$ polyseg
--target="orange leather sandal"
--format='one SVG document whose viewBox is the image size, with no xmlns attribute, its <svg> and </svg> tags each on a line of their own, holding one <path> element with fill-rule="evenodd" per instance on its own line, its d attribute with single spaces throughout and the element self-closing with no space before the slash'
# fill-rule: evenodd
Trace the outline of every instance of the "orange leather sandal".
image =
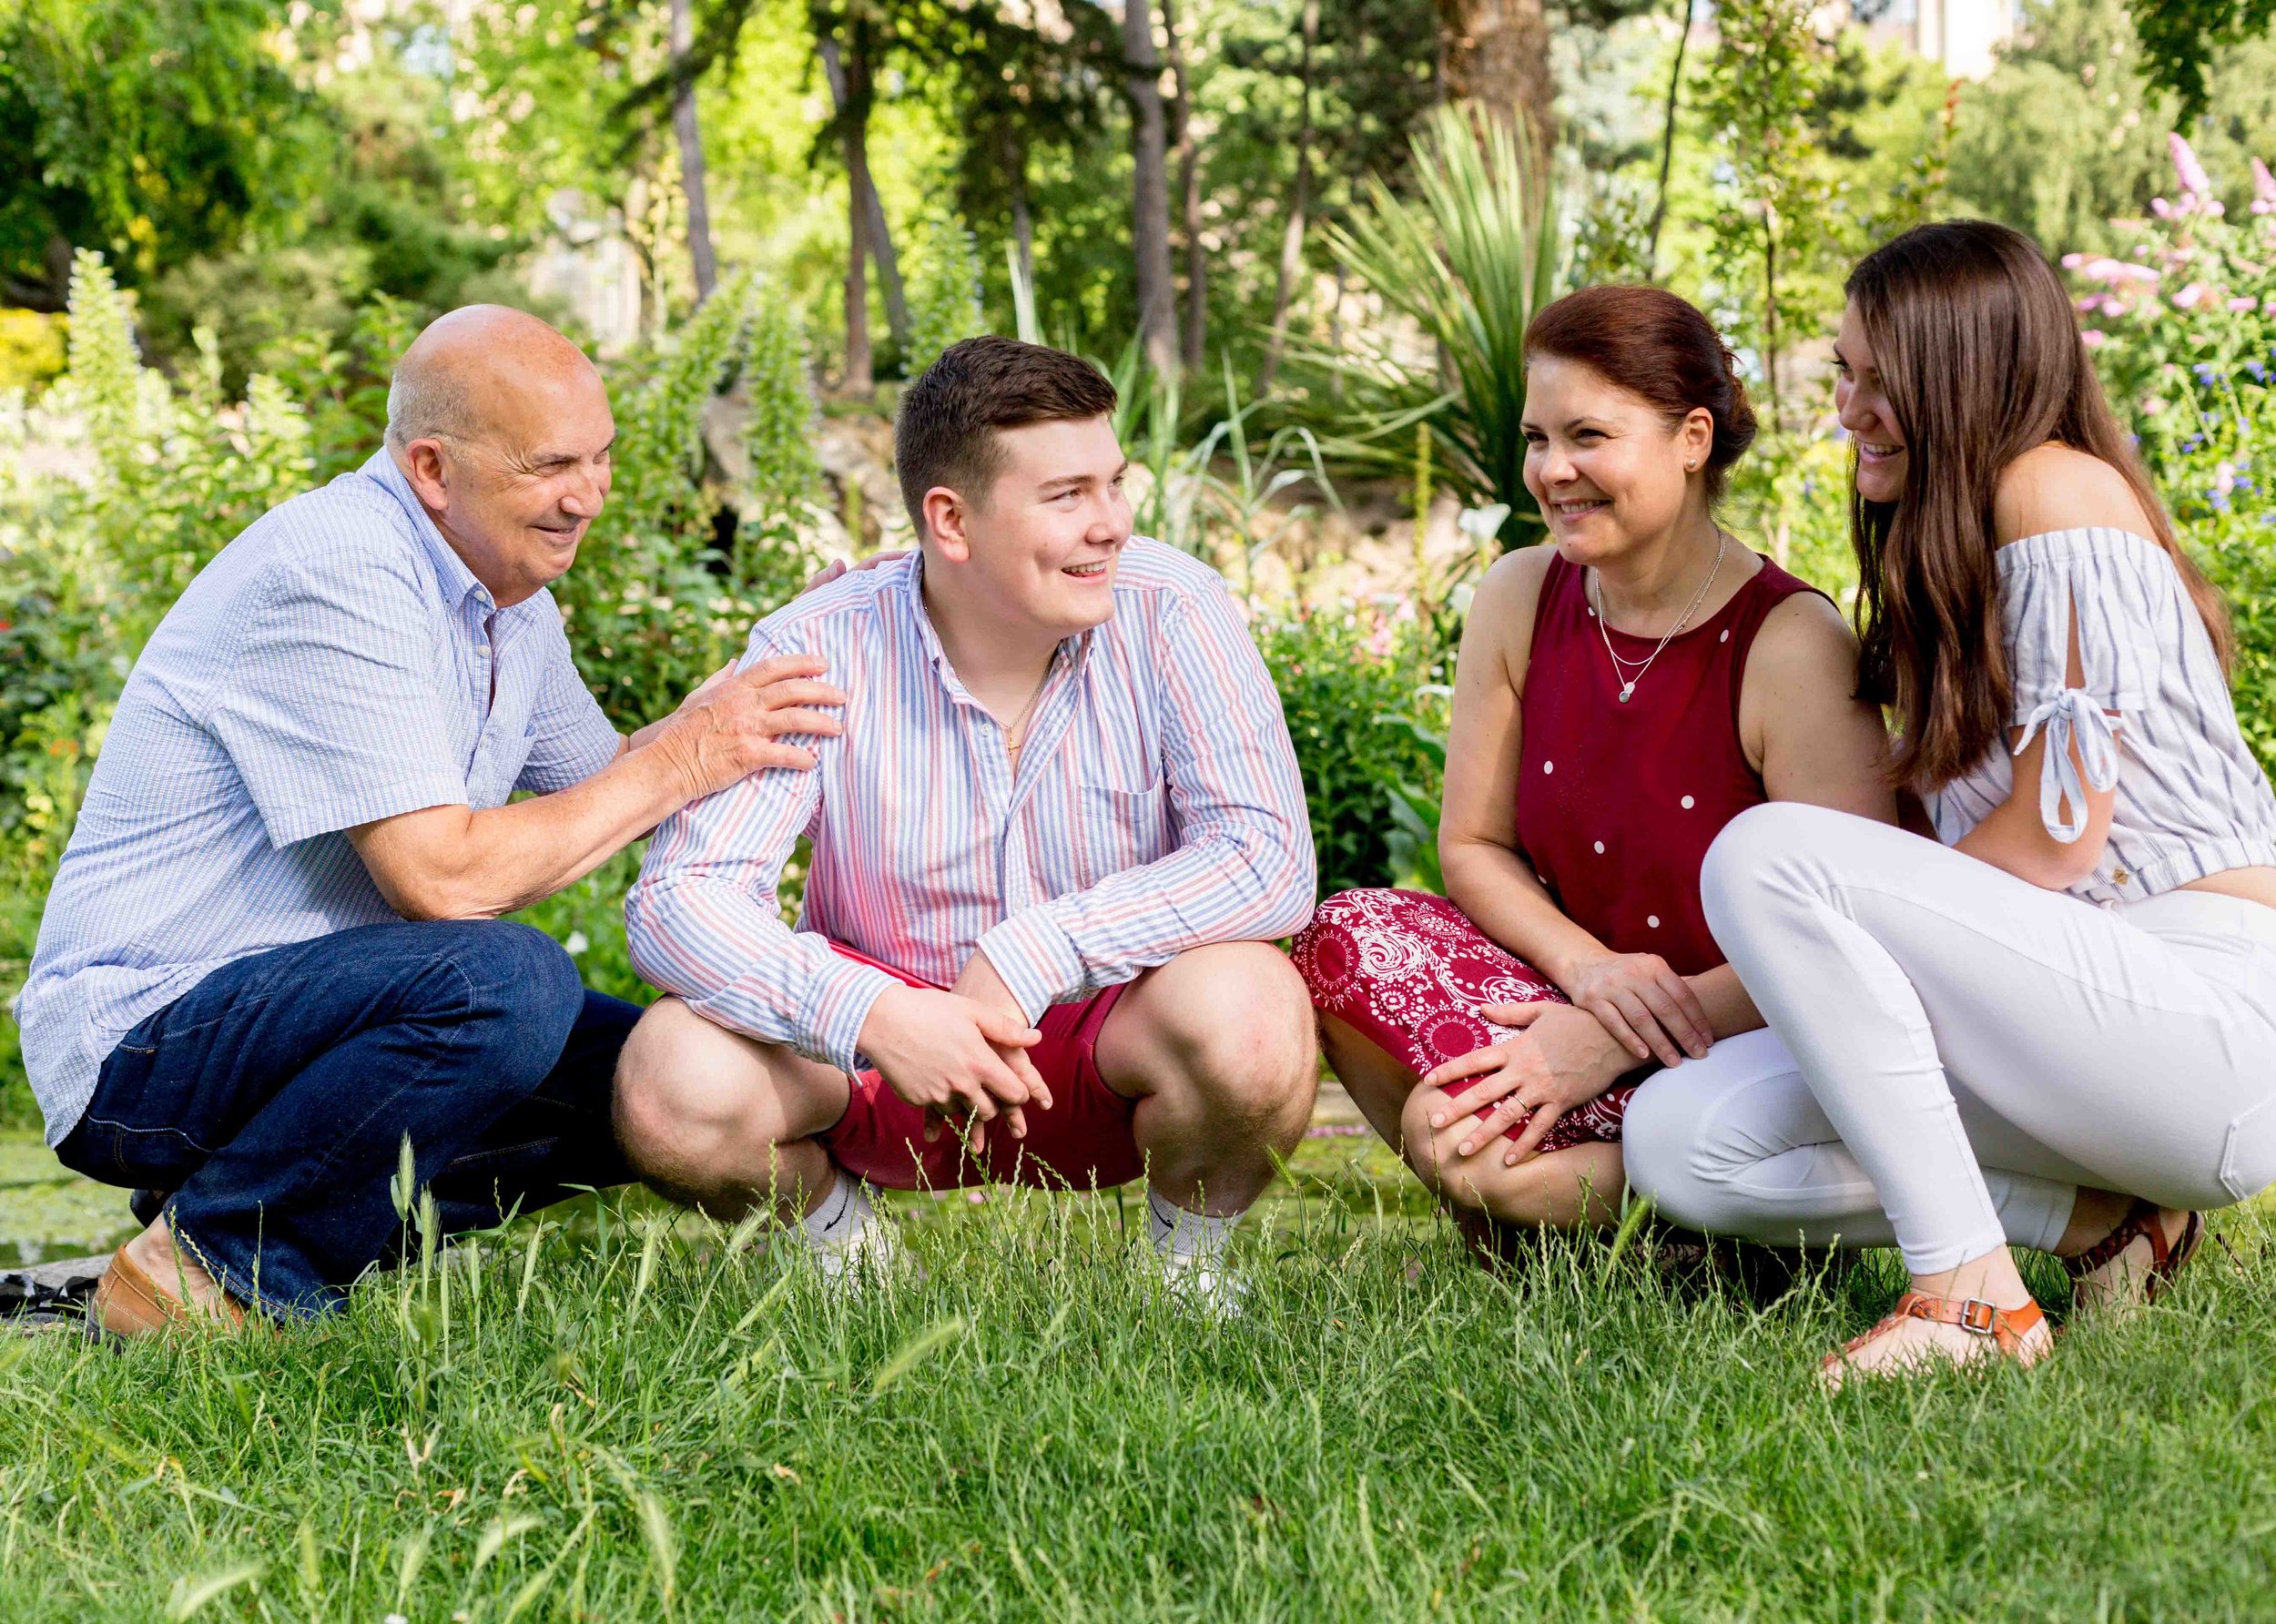
<svg viewBox="0 0 2276 1624">
<path fill-rule="evenodd" d="M 172 1293 L 162 1289 L 122 1246 L 115 1254 L 87 1308 L 90 1325 L 109 1335 L 123 1338 L 137 1338 L 157 1335 L 175 1326 L 237 1330 L 243 1327 L 246 1314 L 239 1304 L 224 1297 L 218 1310 L 201 1311 L 186 1304 Z"/>
<path fill-rule="evenodd" d="M 2150 1265 L 2143 1277 L 2142 1303 L 2154 1303 L 2198 1251 L 2206 1231 L 2201 1212 L 2188 1212 L 2180 1236 L 2169 1243 L 2159 1220 L 2160 1208 L 2145 1199 L 2136 1198 L 2122 1221 L 2104 1239 L 2076 1257 L 2063 1260 L 2063 1268 L 2075 1284 L 2118 1257 L 2137 1239 L 2148 1240 L 2152 1252 Z"/>
<path fill-rule="evenodd" d="M 2019 1360 L 2024 1337 L 2045 1322 L 2045 1314 L 2035 1300 L 2013 1309 L 2000 1309 L 1986 1300 L 1942 1298 L 1910 1290 L 1899 1301 L 1894 1309 L 1870 1330 L 1848 1342 L 1839 1352 L 1826 1355 L 1821 1365 L 1822 1375 L 1840 1371 L 1853 1355 L 1881 1335 L 1912 1318 L 1956 1326 L 1976 1336 L 1988 1338 L 2001 1355 Z M 1857 1370 L 1858 1375 L 1879 1375 L 1883 1372 Z"/>
</svg>

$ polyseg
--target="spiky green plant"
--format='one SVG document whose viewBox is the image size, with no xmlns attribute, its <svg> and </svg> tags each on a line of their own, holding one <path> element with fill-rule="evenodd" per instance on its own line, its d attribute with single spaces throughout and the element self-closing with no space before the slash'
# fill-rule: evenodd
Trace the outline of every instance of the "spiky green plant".
<svg viewBox="0 0 2276 1624">
<path fill-rule="evenodd" d="M 1307 370 L 1340 384 L 1350 408 L 1327 446 L 1337 461 L 1391 472 L 1410 460 L 1417 425 L 1429 425 L 1438 482 L 1470 504 L 1505 502 L 1514 515 L 1501 537 L 1510 546 L 1539 538 L 1539 523 L 1522 482 L 1523 335 L 1535 312 L 1558 295 L 1566 252 L 1556 194 L 1520 130 L 1459 107 L 1441 108 L 1414 138 L 1413 197 L 1401 197 L 1373 177 L 1348 227 L 1326 227 L 1329 248 L 1390 319 L 1359 324 L 1339 349 L 1315 345 L 1301 352 Z"/>
</svg>

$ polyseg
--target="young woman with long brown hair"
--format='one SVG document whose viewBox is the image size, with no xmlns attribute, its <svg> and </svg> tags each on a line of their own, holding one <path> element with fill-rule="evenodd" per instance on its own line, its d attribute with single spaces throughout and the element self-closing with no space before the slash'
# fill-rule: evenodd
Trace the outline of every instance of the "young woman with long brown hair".
<svg viewBox="0 0 2276 1624">
<path fill-rule="evenodd" d="M 1784 798 L 1888 820 L 1895 815 L 1879 713 L 1855 699 L 1855 643 L 1832 603 L 1729 535 L 1713 516 L 1727 472 L 1753 439 L 1754 422 L 1728 349 L 1697 309 L 1654 287 L 1603 287 L 1571 294 L 1543 310 L 1527 332 L 1526 482 L 1550 526 L 1551 544 L 1512 553 L 1489 572 L 1470 608 L 1458 664 L 1439 843 L 1448 897 L 1369 888 L 1331 898 L 1295 944 L 1332 1064 L 1372 1123 L 1457 1210 L 1520 1224 L 1600 1223 L 1616 1213 L 1623 1188 L 1620 1123 L 1640 1078 L 1655 1065 L 1735 1081 L 1793 1072 L 1710 934 L 1699 906 L 1699 864 L 1717 831 L 1742 808 Z"/>
<path fill-rule="evenodd" d="M 1731 1088 L 1678 1072 L 1645 1093 L 1631 1123 L 1630 1176 L 1682 1222 L 1764 1239 L 1895 1240 L 1914 1277 L 1895 1313 L 1825 1362 L 1827 1378 L 2002 1354 L 2028 1364 L 2048 1351 L 2051 1336 L 2007 1250 L 2011 1242 L 2068 1256 L 2085 1304 L 2146 1299 L 2164 1286 L 2202 1235 L 2198 1210 L 2249 1198 L 2276 1180 L 2276 797 L 2241 737 L 2223 674 L 2228 629 L 2220 601 L 2188 560 L 2099 389 L 2061 282 L 2028 238 L 1997 225 L 1965 220 L 1916 228 L 1875 251 L 1853 271 L 1838 343 L 1840 416 L 1858 446 L 1852 520 L 1862 570 L 1864 690 L 1894 713 L 1895 780 L 1924 794 L 1943 845 L 1814 807 L 1762 807 L 1734 818 L 1706 857 L 1702 899 L 1717 939 L 1799 1068 L 1799 1082 Z"/>
</svg>

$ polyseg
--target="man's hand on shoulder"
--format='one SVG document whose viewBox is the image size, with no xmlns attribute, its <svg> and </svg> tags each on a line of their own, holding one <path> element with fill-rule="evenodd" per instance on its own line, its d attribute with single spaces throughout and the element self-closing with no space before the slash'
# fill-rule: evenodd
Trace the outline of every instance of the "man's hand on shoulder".
<svg viewBox="0 0 2276 1624">
<path fill-rule="evenodd" d="M 828 709 L 847 703 L 843 691 L 816 680 L 828 666 L 818 655 L 798 654 L 763 659 L 745 671 L 718 673 L 691 695 L 673 715 L 635 738 L 635 747 L 660 751 L 690 803 L 768 767 L 810 770 L 818 761 L 813 750 L 781 741 L 787 736 L 837 736 L 843 730 L 838 717 Z"/>
<path fill-rule="evenodd" d="M 956 991 L 895 986 L 877 998 L 859 1033 L 859 1045 L 899 1098 L 927 1111 L 929 1143 L 945 1124 L 966 1129 L 975 1152 L 981 1147 L 984 1125 L 1002 1115 L 1014 1139 L 1026 1137 L 1024 1106 L 1032 1100 L 1039 1109 L 1050 1109 L 1050 1093 L 1024 1051 L 1041 1039 L 1005 993 L 1003 1003 Z"/>
<path fill-rule="evenodd" d="M 835 559 L 811 577 L 801 590 L 802 596 L 848 574 L 867 572 L 896 562 L 909 555 L 912 549 L 900 549 L 878 553 L 849 565 L 843 557 Z"/>
</svg>

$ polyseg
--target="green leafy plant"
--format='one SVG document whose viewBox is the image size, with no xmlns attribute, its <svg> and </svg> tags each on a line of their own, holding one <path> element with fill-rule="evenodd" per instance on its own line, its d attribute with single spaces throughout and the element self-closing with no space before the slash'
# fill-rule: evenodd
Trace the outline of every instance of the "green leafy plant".
<svg viewBox="0 0 2276 1624">
<path fill-rule="evenodd" d="M 1450 655 L 1408 603 L 1303 608 L 1288 616 L 1260 619 L 1252 630 L 1278 690 L 1306 788 L 1324 895 L 1356 887 L 1428 880 L 1425 863 L 1435 865 L 1435 827 L 1445 748 L 1432 739 L 1444 726 L 1442 686 L 1452 670 Z"/>
<path fill-rule="evenodd" d="M 1380 304 L 1387 320 L 1353 330 L 1343 350 L 1311 347 L 1298 352 L 1305 368 L 1340 391 L 1351 406 L 1325 448 L 1337 461 L 1376 472 L 1404 473 L 1409 466 L 1417 426 L 1428 426 L 1438 482 L 1471 504 L 1501 502 L 1513 511 L 1503 542 L 1515 547 L 1539 536 L 1539 522 L 1523 483 L 1523 335 L 1535 312 L 1561 291 L 1564 254 L 1558 199 L 1518 128 L 1450 107 L 1435 114 L 1413 140 L 1412 198 L 1372 178 L 1348 225 L 1326 229 L 1330 250 Z"/>
<path fill-rule="evenodd" d="M 912 242 L 912 272 L 909 285 L 909 340 L 905 360 L 906 372 L 914 379 L 951 345 L 987 330 L 981 306 L 981 265 L 973 235 L 957 218 L 935 215 L 921 223 Z"/>
</svg>

